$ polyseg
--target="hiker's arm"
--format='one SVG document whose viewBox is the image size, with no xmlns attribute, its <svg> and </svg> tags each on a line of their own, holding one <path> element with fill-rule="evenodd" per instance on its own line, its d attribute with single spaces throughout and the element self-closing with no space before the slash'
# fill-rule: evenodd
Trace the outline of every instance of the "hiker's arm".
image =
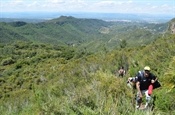
<svg viewBox="0 0 175 115">
<path fill-rule="evenodd" d="M 155 80 L 152 79 L 151 82 L 153 85 L 155 82 Z"/>
<path fill-rule="evenodd" d="M 136 83 L 136 87 L 138 92 L 140 96 L 140 98 L 142 98 L 142 94 L 140 88 L 140 82 L 137 81 Z"/>
<path fill-rule="evenodd" d="M 158 79 L 155 75 L 154 77 L 151 81 L 151 83 L 155 83 Z"/>
<path fill-rule="evenodd" d="M 130 82 L 134 79 L 131 77 L 129 77 L 128 80 Z"/>
<path fill-rule="evenodd" d="M 155 81 L 159 80 L 158 79 L 156 75 L 155 77 Z"/>
<path fill-rule="evenodd" d="M 136 78 L 134 77 L 129 77 L 128 80 L 128 82 L 136 83 Z"/>
</svg>

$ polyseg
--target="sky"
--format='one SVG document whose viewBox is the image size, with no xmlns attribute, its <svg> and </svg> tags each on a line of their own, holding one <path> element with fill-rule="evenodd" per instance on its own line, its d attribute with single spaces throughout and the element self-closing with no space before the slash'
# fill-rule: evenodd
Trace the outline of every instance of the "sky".
<svg viewBox="0 0 175 115">
<path fill-rule="evenodd" d="M 175 16 L 175 0 L 0 0 L 0 12 L 90 12 L 109 13 L 137 13 L 156 14 L 169 14 Z"/>
</svg>

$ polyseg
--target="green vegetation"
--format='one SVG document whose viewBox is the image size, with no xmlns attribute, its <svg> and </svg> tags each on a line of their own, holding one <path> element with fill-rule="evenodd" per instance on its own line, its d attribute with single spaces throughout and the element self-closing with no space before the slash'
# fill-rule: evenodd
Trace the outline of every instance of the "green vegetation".
<svg viewBox="0 0 175 115">
<path fill-rule="evenodd" d="M 97 52 L 90 52 L 87 48 L 96 48 L 96 46 L 92 46 L 93 42 L 80 44 L 80 47 L 75 47 L 71 45 L 46 43 L 37 41 L 37 36 L 35 41 L 25 40 L 16 40 L 0 44 L 0 110 L 2 115 L 35 115 L 39 114 L 44 115 L 98 115 L 102 114 L 106 115 L 147 115 L 145 114 L 154 115 L 171 115 L 175 114 L 175 102 L 174 98 L 175 92 L 175 39 L 175 35 L 167 34 L 149 42 L 153 42 L 148 44 L 128 47 L 130 41 L 125 39 L 118 45 L 113 45 L 120 48 L 109 51 L 103 48 Z M 131 102 L 133 95 L 131 90 L 126 85 L 127 77 L 134 76 L 136 72 L 146 65 L 149 65 L 154 73 L 158 76 L 159 80 L 162 84 L 162 87 L 154 91 L 154 96 L 156 96 L 155 107 L 153 111 L 146 112 L 144 111 L 136 111 Z M 115 70 L 121 65 L 127 68 L 127 74 L 125 78 L 120 78 L 115 75 Z M 13 28 L 8 24 L 2 23 L 6 26 L 0 26 L 5 33 L 5 28 Z M 26 24 L 24 25 L 20 23 L 20 27 L 27 26 L 28 30 L 34 24 Z M 103 33 L 107 32 L 109 29 L 103 28 Z M 44 31 L 44 29 L 39 29 L 36 31 Z M 25 32 L 22 29 L 18 32 Z M 5 35 L 9 36 L 8 31 Z M 28 37 L 33 35 L 29 33 Z M 68 28 L 63 31 L 68 31 Z M 38 26 L 42 27 L 40 23 Z M 123 35 L 125 34 L 122 30 Z M 49 21 L 48 23 L 53 23 Z M 91 47 L 86 46 L 91 45 Z"/>
<path fill-rule="evenodd" d="M 148 44 L 152 41 L 154 40 L 167 29 L 168 25 L 167 23 L 163 24 L 135 23 L 137 22 L 106 22 L 101 20 L 93 19 L 79 19 L 72 17 L 61 16 L 61 17 L 54 19 L 42 22 L 36 23 L 28 23 L 21 21 L 11 22 L 7 23 L 3 22 L 0 22 L 0 42 L 2 43 L 6 43 L 13 42 L 17 40 L 23 40 L 32 42 L 37 43 L 47 43 L 59 45 L 69 45 L 77 47 L 80 49 L 85 49 L 88 51 L 93 52 L 100 51 L 103 49 L 107 49 L 105 50 L 109 51 L 113 49 L 120 48 L 121 41 L 126 41 L 128 47 L 144 45 Z M 137 41 L 137 43 L 134 42 Z"/>
</svg>

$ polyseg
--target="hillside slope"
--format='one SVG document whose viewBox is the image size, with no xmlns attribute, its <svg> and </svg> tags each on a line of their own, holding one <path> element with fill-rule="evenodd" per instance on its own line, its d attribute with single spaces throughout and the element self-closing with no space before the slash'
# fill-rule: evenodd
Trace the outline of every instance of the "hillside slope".
<svg viewBox="0 0 175 115">
<path fill-rule="evenodd" d="M 71 17 L 67 17 L 63 16 L 59 18 L 51 20 L 45 22 L 37 23 L 31 24 L 33 23 L 27 23 L 18 21 L 18 22 L 5 23 L 1 23 L 2 27 L 3 27 L 2 30 L 8 30 L 9 30 L 9 37 L 2 31 L 1 34 L 1 39 L 7 39 L 7 41 L 11 41 L 10 38 L 13 37 L 15 38 L 13 39 L 20 39 L 19 36 L 15 36 L 12 34 L 10 34 L 11 31 L 15 32 L 22 37 L 27 40 L 33 41 L 36 42 L 48 43 L 52 43 L 52 44 L 61 42 L 62 43 L 66 43 L 70 44 L 67 42 L 73 43 L 77 43 L 82 42 L 85 40 L 92 39 L 94 38 L 94 34 L 98 34 L 100 28 L 107 26 L 110 26 L 110 24 L 104 21 L 93 19 L 78 19 Z"/>
<path fill-rule="evenodd" d="M 80 49 L 85 49 L 89 51 L 99 51 L 103 49 L 111 50 L 116 48 L 120 48 L 121 41 L 125 40 L 127 42 L 127 46 L 135 46 L 144 45 L 148 44 L 154 40 L 160 35 L 167 29 L 168 24 L 164 23 L 165 24 L 151 24 L 147 23 L 125 22 L 108 22 L 100 20 L 94 19 L 80 19 L 72 17 L 62 16 L 61 17 L 43 22 L 37 23 L 28 23 L 20 21 L 14 22 L 4 23 L 0 23 L 1 27 L 0 30 L 1 28 L 0 34 L 1 32 L 0 39 L 1 43 L 7 43 L 12 42 L 16 40 L 22 40 L 29 41 L 37 43 L 46 43 L 64 45 L 69 45 L 77 47 Z M 93 47 L 90 46 L 95 46 Z"/>
<path fill-rule="evenodd" d="M 100 114 L 131 114 L 135 115 L 142 114 L 146 114 L 143 112 L 137 111 L 132 107 L 131 100 L 133 95 L 130 89 L 127 88 L 126 83 L 127 77 L 135 75 L 135 73 L 146 65 L 150 65 L 153 71 L 158 77 L 162 84 L 161 88 L 156 90 L 153 94 L 158 97 L 155 103 L 155 109 L 148 114 L 175 114 L 174 108 L 175 106 L 174 98 L 175 90 L 174 74 L 175 69 L 174 65 L 175 47 L 175 35 L 167 35 L 166 37 L 162 37 L 148 45 L 140 47 L 130 48 L 124 48 L 120 50 L 114 50 L 110 52 L 102 52 L 93 54 L 89 54 L 86 52 L 77 52 L 77 49 L 73 48 L 70 46 L 63 46 L 47 44 L 41 44 L 30 42 L 17 42 L 7 45 L 1 45 L 0 50 L 1 53 L 0 58 L 1 63 L 0 68 L 0 109 L 2 115 L 5 115 L 9 113 L 21 115 L 38 114 L 89 114 L 93 115 Z M 122 65 L 128 68 L 126 78 L 119 78 L 115 76 L 114 72 L 118 66 Z"/>
<path fill-rule="evenodd" d="M 175 18 L 173 19 L 169 22 L 169 29 L 168 27 L 169 33 L 174 34 L 175 34 Z"/>
</svg>

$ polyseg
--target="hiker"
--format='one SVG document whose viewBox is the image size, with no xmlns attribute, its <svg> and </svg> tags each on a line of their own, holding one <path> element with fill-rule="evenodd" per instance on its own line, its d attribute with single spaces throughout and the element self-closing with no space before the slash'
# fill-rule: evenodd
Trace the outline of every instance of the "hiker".
<svg viewBox="0 0 175 115">
<path fill-rule="evenodd" d="M 123 77 L 126 73 L 126 72 L 123 66 L 121 66 L 118 72 L 119 74 L 119 78 L 120 76 Z"/>
<path fill-rule="evenodd" d="M 145 66 L 143 71 L 139 71 L 136 76 L 137 77 L 132 78 L 128 78 L 128 82 L 135 82 L 136 87 L 137 91 L 136 102 L 136 107 L 137 109 L 141 106 L 143 94 L 144 95 L 146 96 L 146 102 L 145 107 L 146 109 L 151 99 L 151 94 L 149 94 L 149 90 L 148 90 L 150 85 L 151 87 L 153 83 L 154 84 L 157 80 L 157 77 L 149 71 L 151 70 L 149 66 Z M 150 91 L 152 94 L 152 90 L 150 90 Z"/>
</svg>

